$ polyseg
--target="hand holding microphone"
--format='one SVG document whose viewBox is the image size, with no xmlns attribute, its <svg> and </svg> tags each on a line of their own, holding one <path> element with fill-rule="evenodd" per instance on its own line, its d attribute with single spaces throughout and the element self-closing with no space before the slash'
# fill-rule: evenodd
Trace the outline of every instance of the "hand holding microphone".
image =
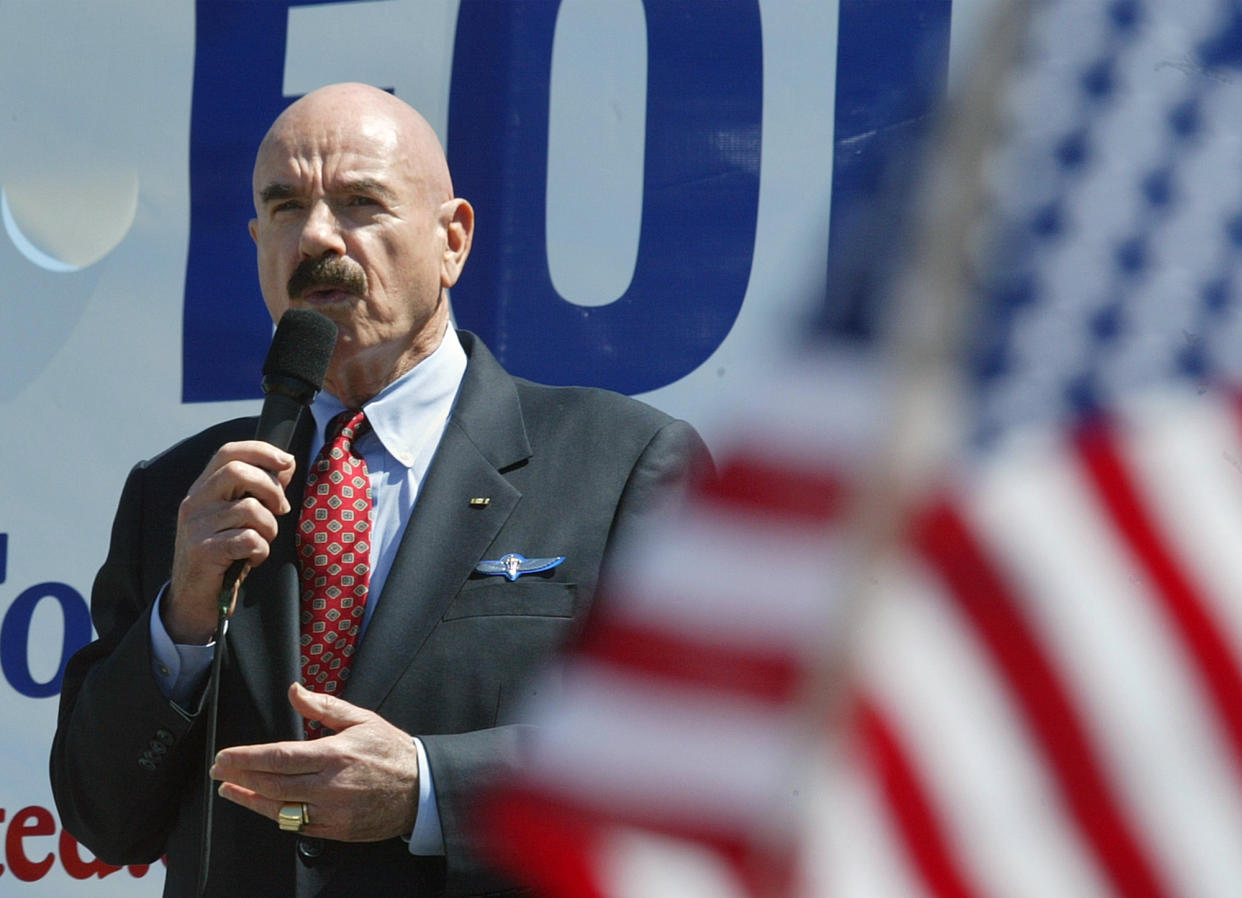
<svg viewBox="0 0 1242 898">
<path fill-rule="evenodd" d="M 290 310 L 280 319 L 263 370 L 264 402 L 254 440 L 227 443 L 218 450 L 180 504 L 171 585 L 162 606 L 164 625 L 175 642 L 205 644 L 212 639 L 218 620 L 218 598 L 222 588 L 231 588 L 248 567 L 257 566 L 267 558 L 278 529 L 277 518 L 290 510 L 284 491 L 292 478 L 296 460 L 286 452 L 301 412 L 321 389 L 336 340 L 336 325 L 320 314 L 302 310 Z"/>
</svg>

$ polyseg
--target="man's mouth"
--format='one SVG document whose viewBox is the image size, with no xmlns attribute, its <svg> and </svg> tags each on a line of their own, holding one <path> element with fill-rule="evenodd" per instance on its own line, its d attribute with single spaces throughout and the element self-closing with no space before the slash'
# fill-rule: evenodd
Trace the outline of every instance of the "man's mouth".
<svg viewBox="0 0 1242 898">
<path fill-rule="evenodd" d="M 351 300 L 352 294 L 343 289 L 336 287 L 319 287 L 304 292 L 300 300 L 311 306 L 331 305 Z"/>
</svg>

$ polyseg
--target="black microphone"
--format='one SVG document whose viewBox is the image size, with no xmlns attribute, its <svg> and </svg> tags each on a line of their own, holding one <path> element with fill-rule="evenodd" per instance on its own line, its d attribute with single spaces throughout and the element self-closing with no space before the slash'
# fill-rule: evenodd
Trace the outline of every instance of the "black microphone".
<svg viewBox="0 0 1242 898">
<path fill-rule="evenodd" d="M 262 388 L 265 396 L 254 438 L 266 442 L 286 451 L 291 443 L 301 411 L 310 404 L 321 389 L 337 339 L 337 327 L 330 319 L 314 311 L 291 309 L 285 312 L 278 323 L 263 366 Z M 246 566 L 245 560 L 237 560 L 227 569 L 223 582 L 223 589 L 230 592 Z"/>
<path fill-rule="evenodd" d="M 289 447 L 301 410 L 310 404 L 321 389 L 337 339 L 337 327 L 330 319 L 314 311 L 291 309 L 281 316 L 262 369 L 262 387 L 265 397 L 256 433 L 256 439 L 268 442 L 283 450 Z"/>
<path fill-rule="evenodd" d="M 278 323 L 263 368 L 262 388 L 265 395 L 255 438 L 287 451 L 302 410 L 311 403 L 322 387 L 337 338 L 337 327 L 331 320 L 313 311 L 291 309 L 285 312 Z M 204 770 L 209 771 L 216 751 L 220 683 L 226 648 L 224 625 L 236 596 L 237 586 L 246 568 L 245 560 L 235 560 L 225 573 L 218 603 L 218 621 L 214 641 L 216 645 L 209 678 Z M 209 775 L 205 775 L 197 895 L 205 895 L 210 867 L 214 787 Z"/>
</svg>

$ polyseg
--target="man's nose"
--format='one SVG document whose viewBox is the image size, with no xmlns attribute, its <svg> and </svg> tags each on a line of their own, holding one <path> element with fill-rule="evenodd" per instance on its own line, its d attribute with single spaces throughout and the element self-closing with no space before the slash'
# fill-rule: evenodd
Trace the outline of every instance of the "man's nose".
<svg viewBox="0 0 1242 898">
<path fill-rule="evenodd" d="M 301 231 L 299 247 L 302 256 L 306 258 L 316 258 L 330 253 L 344 255 L 346 250 L 339 221 L 328 203 L 321 200 L 313 203 L 309 209 Z"/>
</svg>

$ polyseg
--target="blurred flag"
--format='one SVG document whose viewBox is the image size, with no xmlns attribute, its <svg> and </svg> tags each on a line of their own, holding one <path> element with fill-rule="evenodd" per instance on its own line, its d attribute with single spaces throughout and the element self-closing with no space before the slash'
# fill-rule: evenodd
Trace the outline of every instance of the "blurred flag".
<svg viewBox="0 0 1242 898">
<path fill-rule="evenodd" d="M 1236 385 L 1242 353 L 1236 271 L 1242 235 L 1242 4 L 1217 0 L 1122 0 L 1094 3 L 1033 2 L 1014 62 L 993 87 L 998 137 L 978 168 L 982 215 L 961 233 L 965 278 L 979 303 L 963 323 L 962 444 L 952 481 L 911 520 L 907 553 L 884 569 L 854 643 L 853 729 L 832 746 L 813 835 L 813 893 L 838 896 L 1220 896 L 1237 894 L 1242 874 L 1242 420 Z"/>
<path fill-rule="evenodd" d="M 800 354 L 738 401 L 738 438 L 721 456 L 721 475 L 621 565 L 580 648 L 567 660 L 559 702 L 544 709 L 529 779 L 494 799 L 489 812 L 506 864 L 548 896 L 1143 896 L 1233 896 L 1242 877 L 1242 402 L 1232 390 L 1242 357 L 1235 268 L 1242 252 L 1242 4 L 1236 0 L 1046 0 L 1011 4 L 920 180 L 920 199 L 888 347 Z"/>
</svg>

